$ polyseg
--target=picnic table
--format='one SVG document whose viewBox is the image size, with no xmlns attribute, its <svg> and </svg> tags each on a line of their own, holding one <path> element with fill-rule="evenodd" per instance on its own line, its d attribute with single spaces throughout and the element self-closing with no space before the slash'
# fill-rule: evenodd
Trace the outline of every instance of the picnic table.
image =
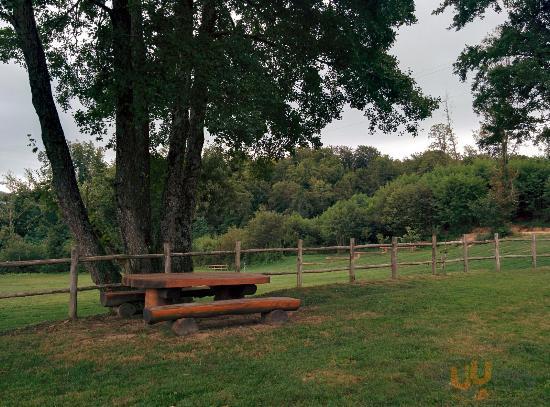
<svg viewBox="0 0 550 407">
<path fill-rule="evenodd" d="M 270 282 L 270 277 L 261 274 L 226 272 L 194 272 L 184 273 L 128 274 L 123 277 L 123 284 L 129 287 L 140 289 L 136 291 L 123 291 L 107 294 L 102 303 L 114 304 L 118 301 L 123 301 L 125 296 L 133 298 L 138 295 L 144 295 L 144 305 L 143 314 L 145 322 L 150 324 L 165 321 L 175 321 L 172 326 L 172 330 L 179 335 L 185 335 L 199 330 L 194 318 L 204 318 L 222 315 L 261 313 L 263 322 L 274 323 L 285 322 L 288 318 L 286 311 L 298 310 L 301 300 L 284 297 L 244 298 L 248 295 L 255 294 L 258 284 L 265 284 Z M 191 302 L 193 297 L 209 296 L 214 295 L 214 302 Z"/>
<path fill-rule="evenodd" d="M 256 293 L 256 284 L 263 284 L 271 282 L 269 276 L 256 274 L 229 272 L 193 272 L 191 273 L 164 273 L 142 274 L 128 274 L 123 277 L 123 284 L 130 287 L 145 289 L 145 308 L 164 305 L 184 297 L 187 292 L 192 298 L 194 291 L 209 290 L 213 293 L 216 300 L 235 299 Z"/>
</svg>

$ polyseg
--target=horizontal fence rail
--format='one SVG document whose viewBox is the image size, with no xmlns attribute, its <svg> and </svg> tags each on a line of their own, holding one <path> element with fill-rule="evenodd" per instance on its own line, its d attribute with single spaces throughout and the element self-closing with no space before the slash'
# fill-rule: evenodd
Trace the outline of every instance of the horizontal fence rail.
<svg viewBox="0 0 550 407">
<path fill-rule="evenodd" d="M 537 258 L 550 257 L 548 253 L 537 253 L 537 241 L 550 241 L 550 238 L 539 238 L 533 233 L 530 238 L 499 238 L 498 234 L 494 234 L 494 239 L 480 240 L 468 240 L 465 234 L 461 240 L 445 241 L 437 241 L 435 234 L 430 242 L 399 242 L 393 237 L 391 243 L 371 244 L 355 244 L 355 239 L 351 238 L 349 245 L 341 245 L 318 247 L 304 247 L 301 239 L 295 248 L 241 248 L 241 242 L 236 242 L 235 250 L 172 252 L 170 243 L 164 243 L 164 253 L 138 254 L 112 254 L 93 256 L 79 256 L 77 247 L 73 247 L 70 258 L 12 261 L 0 262 L 0 268 L 10 268 L 66 264 L 70 264 L 70 281 L 69 288 L 10 293 L 0 293 L 0 299 L 5 299 L 58 294 L 70 294 L 69 307 L 69 319 L 77 319 L 77 292 L 96 290 L 110 290 L 120 288 L 122 284 L 97 285 L 78 287 L 78 265 L 82 263 L 104 261 L 121 261 L 145 259 L 163 259 L 165 273 L 172 272 L 172 258 L 178 257 L 219 256 L 234 256 L 235 272 L 241 272 L 241 255 L 246 254 L 273 253 L 296 253 L 296 271 L 266 272 L 260 274 L 272 276 L 295 275 L 297 288 L 303 285 L 303 274 L 327 273 L 349 271 L 349 282 L 355 282 L 355 271 L 387 268 L 391 269 L 391 278 L 395 279 L 399 278 L 399 268 L 405 266 L 431 265 L 432 274 L 437 274 L 437 266 L 440 265 L 443 273 L 447 264 L 463 263 L 465 272 L 469 271 L 469 261 L 495 260 L 495 271 L 500 271 L 502 258 L 531 258 L 532 267 L 537 268 Z M 333 257 L 331 261 L 347 262 L 347 266 L 304 270 L 304 266 L 309 264 L 303 261 L 303 253 L 319 253 L 329 251 L 346 252 L 345 256 Z M 398 262 L 398 251 L 407 249 L 412 250 L 421 247 L 431 247 L 431 260 Z M 359 251 L 365 249 L 381 249 L 381 253 L 390 255 L 391 262 L 375 264 L 356 264 L 357 257 L 363 254 L 373 254 L 373 252 Z M 530 254 L 500 254 L 500 245 L 504 242 L 530 242 Z M 490 256 L 469 256 L 469 249 L 474 245 L 494 245 L 494 254 Z M 462 247 L 462 257 L 448 259 L 446 251 L 438 259 L 438 247 L 449 246 Z"/>
</svg>

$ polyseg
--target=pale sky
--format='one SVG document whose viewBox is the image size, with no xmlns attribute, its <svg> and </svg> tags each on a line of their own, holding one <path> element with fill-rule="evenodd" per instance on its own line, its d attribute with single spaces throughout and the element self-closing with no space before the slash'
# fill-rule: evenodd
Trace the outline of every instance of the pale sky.
<svg viewBox="0 0 550 407">
<path fill-rule="evenodd" d="M 413 76 L 427 95 L 443 97 L 448 94 L 454 128 L 457 134 L 460 148 L 467 144 L 473 144 L 472 131 L 478 128 L 479 119 L 472 110 L 470 88 L 468 84 L 461 83 L 452 72 L 452 64 L 465 46 L 477 44 L 487 34 L 503 21 L 504 16 L 489 12 L 484 20 L 475 22 L 459 32 L 447 29 L 451 22 L 450 13 L 432 17 L 431 12 L 439 4 L 440 0 L 418 0 L 416 14 L 419 21 L 415 25 L 401 29 L 396 43 L 392 52 L 397 56 L 403 69 L 412 71 Z M 32 134 L 33 138 L 40 140 L 40 130 L 39 123 L 31 103 L 31 96 L 26 72 L 20 66 L 0 64 L 0 175 L 10 172 L 20 176 L 25 168 L 38 168 L 37 158 L 28 145 L 27 134 Z M 422 123 L 423 132 L 415 139 L 409 136 L 399 136 L 392 134 L 369 134 L 367 121 L 359 110 L 346 109 L 341 120 L 333 122 L 322 131 L 322 140 L 325 145 L 347 145 L 353 147 L 363 144 L 375 146 L 384 153 L 396 158 L 402 158 L 416 152 L 424 151 L 428 145 L 427 132 L 432 124 L 443 121 L 443 114 L 441 110 L 435 112 L 431 118 Z M 91 137 L 80 134 L 70 114 L 61 113 L 65 134 L 69 140 L 87 141 Z M 538 150 L 532 147 L 525 147 L 520 152 L 527 154 L 538 154 Z M 111 152 L 107 157 L 114 158 Z"/>
</svg>

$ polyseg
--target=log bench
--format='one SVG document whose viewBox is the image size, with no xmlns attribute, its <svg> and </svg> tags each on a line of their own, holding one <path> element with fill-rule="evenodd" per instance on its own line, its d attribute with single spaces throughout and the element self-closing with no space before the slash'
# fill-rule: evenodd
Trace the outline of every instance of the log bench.
<svg viewBox="0 0 550 407">
<path fill-rule="evenodd" d="M 176 335 L 181 336 L 198 331 L 198 326 L 194 318 L 203 318 L 227 315 L 236 315 L 260 313 L 262 317 L 262 321 L 266 323 L 278 324 L 286 322 L 288 319 L 287 311 L 294 311 L 298 309 L 300 305 L 300 299 L 285 297 L 268 297 L 266 298 L 246 298 L 227 300 L 221 300 L 208 303 L 187 303 L 157 306 L 145 308 L 143 312 L 144 319 L 146 323 L 151 324 L 164 321 L 175 321 L 172 325 L 172 330 Z"/>
</svg>

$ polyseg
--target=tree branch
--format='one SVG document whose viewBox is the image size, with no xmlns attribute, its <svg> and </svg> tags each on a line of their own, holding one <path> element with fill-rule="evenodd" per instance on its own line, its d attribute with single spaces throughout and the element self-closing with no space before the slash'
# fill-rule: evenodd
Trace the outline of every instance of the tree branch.
<svg viewBox="0 0 550 407">
<path fill-rule="evenodd" d="M 105 5 L 105 2 L 101 0 L 87 0 L 91 3 L 97 6 L 109 14 L 112 13 L 112 9 Z"/>
<path fill-rule="evenodd" d="M 250 34 L 240 33 L 232 31 L 218 31 L 218 32 L 211 33 L 213 37 L 218 38 L 226 36 L 235 35 L 239 36 L 243 38 L 247 38 L 257 42 L 260 42 L 264 44 L 269 45 L 273 47 L 279 47 L 280 45 L 275 42 L 254 34 Z"/>
<path fill-rule="evenodd" d="M 0 4 L 3 6 L 1 10 L 0 8 L 0 17 L 8 22 L 13 25 L 14 21 L 14 16 L 9 14 L 7 11 L 4 11 L 5 7 L 2 0 L 2 2 Z"/>
<path fill-rule="evenodd" d="M 62 23 L 69 17 L 70 13 L 74 11 L 79 5 L 81 1 L 82 0 L 77 0 L 67 11 L 60 16 L 57 17 L 54 22 L 53 25 L 52 29 L 56 30 L 60 28 Z"/>
</svg>

